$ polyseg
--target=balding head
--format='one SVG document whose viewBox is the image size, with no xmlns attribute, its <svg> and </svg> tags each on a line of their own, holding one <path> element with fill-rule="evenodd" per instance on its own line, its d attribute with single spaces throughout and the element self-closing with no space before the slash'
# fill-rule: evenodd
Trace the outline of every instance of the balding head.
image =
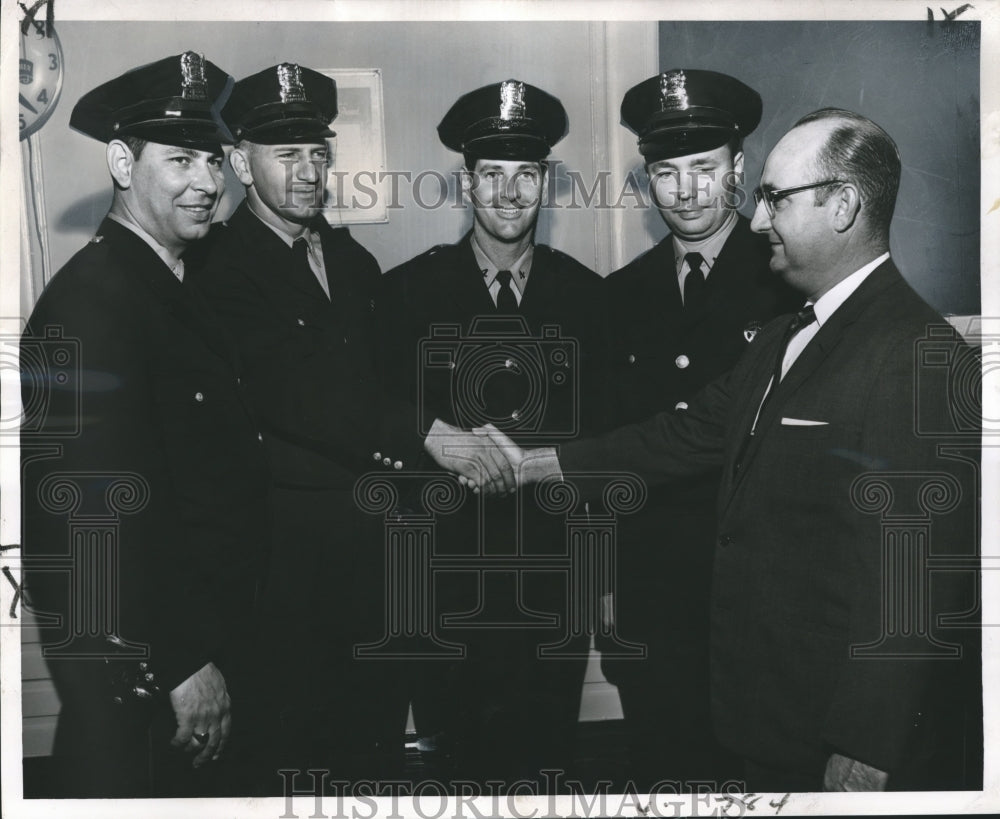
<svg viewBox="0 0 1000 819">
<path fill-rule="evenodd" d="M 871 239 L 888 245 L 889 230 L 900 182 L 901 164 L 898 148 L 890 136 L 877 124 L 863 116 L 843 109 L 825 108 L 811 113 L 800 119 L 794 127 L 803 127 L 813 123 L 828 126 L 826 140 L 814 160 L 817 171 L 823 178 L 840 179 L 855 184 L 861 193 L 861 208 L 859 217 L 867 228 Z M 828 188 L 816 190 L 817 204 L 821 204 L 834 192 Z"/>
<path fill-rule="evenodd" d="M 900 163 L 895 144 L 879 126 L 862 116 L 838 109 L 823 109 L 800 119 L 776 144 L 765 162 L 760 187 L 763 194 L 751 225 L 756 232 L 768 234 L 772 248 L 771 269 L 814 301 L 838 282 L 888 250 L 889 227 L 899 182 Z"/>
</svg>

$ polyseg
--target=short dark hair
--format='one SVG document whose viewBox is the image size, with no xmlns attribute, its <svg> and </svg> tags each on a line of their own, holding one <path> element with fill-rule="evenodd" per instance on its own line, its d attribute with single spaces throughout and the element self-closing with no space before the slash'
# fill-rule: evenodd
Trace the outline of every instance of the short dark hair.
<svg viewBox="0 0 1000 819">
<path fill-rule="evenodd" d="M 854 183 L 859 189 L 868 224 L 874 236 L 887 239 L 897 196 L 901 172 L 901 162 L 897 146 L 885 130 L 866 117 L 844 109 L 824 108 L 808 114 L 795 123 L 795 127 L 813 122 L 832 120 L 838 123 L 817 155 L 816 162 L 823 178 L 839 179 Z M 826 188 L 816 190 L 816 205 L 823 205 L 835 189 Z"/>
<path fill-rule="evenodd" d="M 121 138 L 132 154 L 134 159 L 138 159 L 141 155 L 148 141 L 142 138 L 134 136 L 125 136 Z"/>
</svg>

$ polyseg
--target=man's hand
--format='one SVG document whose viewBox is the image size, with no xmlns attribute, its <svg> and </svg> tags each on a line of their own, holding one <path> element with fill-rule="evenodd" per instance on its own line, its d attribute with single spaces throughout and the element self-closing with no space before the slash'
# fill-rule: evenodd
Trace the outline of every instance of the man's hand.
<svg viewBox="0 0 1000 819">
<path fill-rule="evenodd" d="M 843 791 L 860 792 L 885 791 L 888 779 L 888 774 L 866 764 L 842 755 L 834 753 L 829 759 L 825 770 L 823 786 L 824 791 Z"/>
<path fill-rule="evenodd" d="M 191 762 L 197 768 L 209 760 L 217 760 L 222 753 L 231 730 L 230 701 L 223 676 L 213 663 L 208 663 L 173 689 L 169 695 L 177 723 L 177 730 L 171 741 L 171 745 L 190 754 L 197 754 Z M 197 737 L 208 736 L 203 742 Z"/>
<path fill-rule="evenodd" d="M 513 468 L 484 430 L 468 432 L 436 419 L 424 442 L 425 449 L 439 466 L 457 474 L 462 483 L 477 492 L 481 487 L 486 494 L 510 493 L 516 490 L 517 484 Z"/>
<path fill-rule="evenodd" d="M 551 447 L 544 447 L 528 450 L 524 450 L 512 441 L 508 436 L 490 423 L 474 432 L 485 432 L 514 471 L 518 488 L 550 478 L 562 479 L 562 472 L 555 449 Z"/>
</svg>

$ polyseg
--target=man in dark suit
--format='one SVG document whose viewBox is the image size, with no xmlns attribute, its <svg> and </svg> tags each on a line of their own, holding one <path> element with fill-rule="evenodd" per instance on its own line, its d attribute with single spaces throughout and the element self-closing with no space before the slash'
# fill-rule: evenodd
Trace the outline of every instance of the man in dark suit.
<svg viewBox="0 0 1000 819">
<path fill-rule="evenodd" d="M 239 383 L 236 353 L 206 304 L 185 279 L 184 250 L 206 235 L 223 189 L 221 142 L 230 140 L 215 106 L 230 77 L 198 54 L 189 51 L 128 72 L 84 95 L 73 109 L 70 125 L 107 144 L 107 163 L 116 188 L 111 210 L 92 240 L 48 283 L 33 312 L 23 339 L 24 406 L 44 408 L 22 424 L 24 538 L 27 598 L 39 612 L 60 614 L 61 623 L 42 628 L 45 651 L 62 704 L 54 750 L 58 765 L 52 795 L 79 797 L 212 795 L 232 723 L 243 728 L 241 669 L 246 658 L 238 635 L 251 617 L 263 548 L 267 477 L 260 437 Z M 48 348 L 53 349 L 52 370 L 28 366 Z"/>
<path fill-rule="evenodd" d="M 239 344 L 247 390 L 264 428 L 264 440 L 274 476 L 273 552 L 262 607 L 261 639 L 274 650 L 261 671 L 258 694 L 259 786 L 266 792 L 281 792 L 280 768 L 333 767 L 339 776 L 384 775 L 402 759 L 406 704 L 395 665 L 353 661 L 353 645 L 378 639 L 384 628 L 381 530 L 375 519 L 360 512 L 352 499 L 356 479 L 371 468 L 400 469 L 404 462 L 378 443 L 380 421 L 375 311 L 380 272 L 376 260 L 343 228 L 332 228 L 322 216 L 329 155 L 330 122 L 337 116 L 336 84 L 330 77 L 294 63 L 280 63 L 237 82 L 222 114 L 237 141 L 229 160 L 247 195 L 227 222 L 196 281 Z"/>
<path fill-rule="evenodd" d="M 571 439 L 590 424 L 598 389 L 597 363 L 603 347 L 598 276 L 571 257 L 533 241 L 546 178 L 545 158 L 567 129 L 566 111 L 557 99 L 530 84 L 510 80 L 471 91 L 454 104 L 437 128 L 443 144 L 465 156 L 461 191 L 472 207 L 472 229 L 458 244 L 437 246 L 386 274 L 382 300 L 388 388 L 399 406 L 411 406 L 409 430 L 420 430 L 433 461 L 447 467 L 450 448 L 460 452 L 467 442 L 456 431 L 493 420 L 520 441 L 546 442 Z M 467 646 L 468 656 L 452 672 L 444 701 L 443 728 L 454 744 L 459 776 L 474 778 L 541 781 L 541 767 L 566 768 L 570 762 L 589 641 L 586 633 L 571 633 L 565 574 L 553 568 L 524 572 L 525 563 L 567 554 L 563 518 L 539 509 L 530 492 L 483 503 L 470 493 L 455 513 L 438 515 L 436 554 L 457 560 L 456 571 L 435 574 L 434 630 L 441 639 Z M 545 655 L 542 647 L 565 641 L 560 653 Z M 514 476 L 492 469 L 498 487 Z M 428 674 L 444 673 L 444 665 L 427 661 Z"/>
<path fill-rule="evenodd" d="M 975 569 L 977 387 L 966 395 L 974 445 L 963 453 L 938 444 L 957 428 L 952 395 L 932 373 L 965 360 L 972 351 L 958 339 L 932 357 L 917 358 L 922 340 L 939 338 L 943 320 L 909 288 L 889 258 L 887 238 L 902 165 L 894 142 L 878 125 L 852 112 L 826 108 L 802 118 L 775 146 L 765 164 L 752 227 L 770 239 L 772 270 L 809 300 L 798 315 L 771 323 L 731 371 L 702 390 L 684 414 L 665 413 L 594 440 L 567 444 L 559 454 L 541 449 L 519 464 L 522 482 L 601 469 L 629 469 L 653 483 L 723 467 L 711 604 L 711 686 L 713 725 L 722 742 L 742 757 L 748 790 L 863 790 L 974 787 L 983 770 L 962 769 L 963 707 L 975 711 L 976 674 L 960 677 L 978 659 L 971 651 L 958 663 L 961 629 L 944 629 L 943 615 L 974 613 L 975 571 L 931 572 L 926 555 Z M 522 455 L 498 431 L 488 430 L 516 464 Z"/>
<path fill-rule="evenodd" d="M 751 232 L 749 220 L 736 211 L 744 160 L 741 141 L 755 129 L 761 117 L 761 96 L 737 79 L 711 71 L 673 69 L 643 81 L 628 91 L 621 105 L 622 121 L 638 135 L 653 198 L 671 233 L 662 242 L 607 278 L 612 350 L 607 391 L 611 400 L 610 427 L 633 423 L 662 411 L 684 412 L 697 390 L 732 367 L 766 322 L 801 304 L 801 297 L 770 273 L 768 239 Z M 617 685 L 629 740 L 631 760 L 629 777 L 641 791 L 659 780 L 717 782 L 716 791 L 729 776 L 740 773 L 705 726 L 709 719 L 708 668 L 709 597 L 719 471 L 651 489 L 642 510 L 620 518 L 617 525 L 618 580 L 613 601 L 614 632 L 619 639 L 646 646 L 646 658 L 621 657 L 613 650 L 601 659 L 605 678 Z"/>
</svg>

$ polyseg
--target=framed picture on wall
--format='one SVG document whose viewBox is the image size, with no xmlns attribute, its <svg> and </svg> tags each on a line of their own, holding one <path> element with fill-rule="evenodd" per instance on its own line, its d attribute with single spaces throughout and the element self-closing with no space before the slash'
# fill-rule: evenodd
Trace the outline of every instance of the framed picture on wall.
<svg viewBox="0 0 1000 819">
<path fill-rule="evenodd" d="M 332 126 L 337 135 L 332 139 L 333 155 L 327 182 L 325 216 L 330 225 L 388 223 L 387 199 L 385 195 L 386 175 L 386 156 L 382 78 L 380 68 L 363 69 L 319 69 L 337 82 L 338 115 Z"/>
</svg>

